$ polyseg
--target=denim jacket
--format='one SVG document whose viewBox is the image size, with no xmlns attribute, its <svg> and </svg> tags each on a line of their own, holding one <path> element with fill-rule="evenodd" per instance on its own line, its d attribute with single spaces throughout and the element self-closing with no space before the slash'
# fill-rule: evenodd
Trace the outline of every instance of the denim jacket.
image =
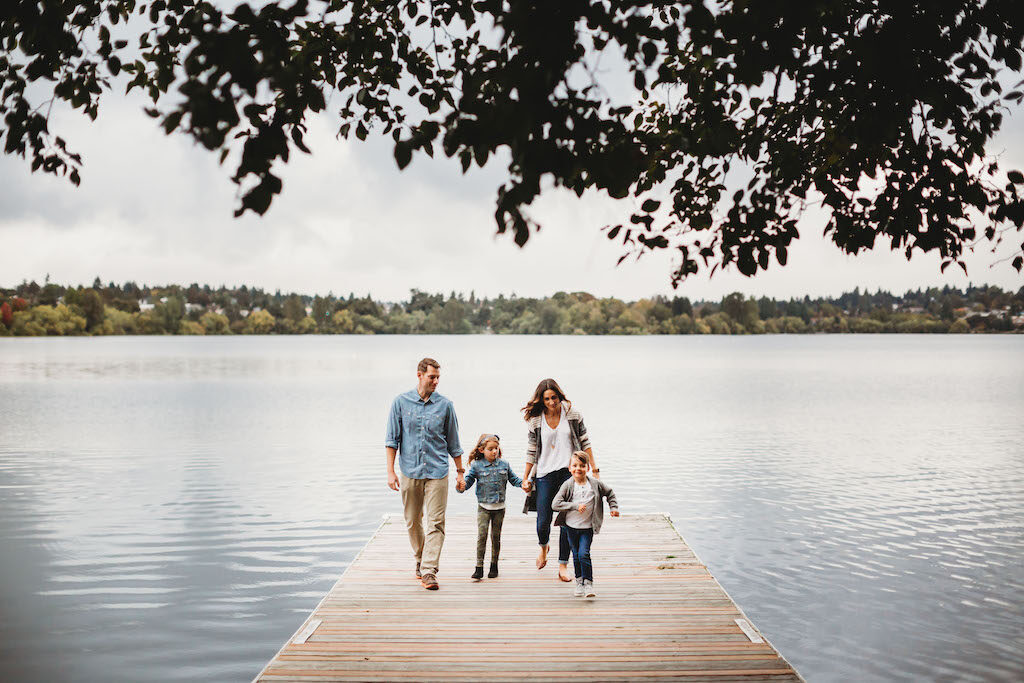
<svg viewBox="0 0 1024 683">
<path fill-rule="evenodd" d="M 501 458 L 497 458 L 494 462 L 488 462 L 485 457 L 472 462 L 465 476 L 466 490 L 470 488 L 474 482 L 478 483 L 476 492 L 478 503 L 504 503 L 507 485 L 508 481 L 517 487 L 522 485 L 522 479 L 514 472 L 509 464 Z"/>
</svg>

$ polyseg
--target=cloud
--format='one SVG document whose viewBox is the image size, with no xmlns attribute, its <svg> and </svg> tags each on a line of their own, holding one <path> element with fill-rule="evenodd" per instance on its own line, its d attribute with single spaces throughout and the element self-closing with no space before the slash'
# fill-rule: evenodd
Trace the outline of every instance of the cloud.
<svg viewBox="0 0 1024 683">
<path fill-rule="evenodd" d="M 545 226 L 523 249 L 514 245 L 510 235 L 496 236 L 493 215 L 496 189 L 506 176 L 502 158 L 465 175 L 453 160 L 418 157 L 404 173 L 397 170 L 388 138 L 359 143 L 336 140 L 336 123 L 328 116 L 311 121 L 308 141 L 315 154 L 297 154 L 282 172 L 285 190 L 265 217 L 233 218 L 238 189 L 228 180 L 232 169 L 182 135 L 167 136 L 142 111 L 139 99 L 108 100 L 94 125 L 76 114 L 57 115 L 56 126 L 85 160 L 82 187 L 29 170 L 23 159 L 0 156 L 0 284 L 7 286 L 29 279 L 88 284 L 97 274 L 105 280 L 168 283 L 250 284 L 271 290 L 370 294 L 380 299 L 403 300 L 411 289 L 544 296 L 563 289 L 631 299 L 658 293 L 713 299 L 732 291 L 781 297 L 838 293 L 855 288 L 899 290 L 946 283 L 961 286 L 970 280 L 954 266 L 940 276 L 937 259 L 925 256 L 909 262 L 885 248 L 854 258 L 841 253 L 820 235 L 824 217 L 810 213 L 800 224 L 802 238 L 790 251 L 788 267 L 775 267 L 751 280 L 731 271 L 691 279 L 674 293 L 669 284 L 672 256 L 666 251 L 615 267 L 622 246 L 608 241 L 598 227 L 619 221 L 632 208 L 632 200 L 616 201 L 594 192 L 579 198 L 567 191 L 547 191 L 530 211 Z M 973 280 L 1017 290 L 1021 280 L 1006 263 L 989 269 L 994 257 L 981 252 L 967 258 Z M 1018 115 L 994 143 L 994 150 L 1005 149 L 1003 164 L 1021 166 L 1022 124 Z"/>
</svg>

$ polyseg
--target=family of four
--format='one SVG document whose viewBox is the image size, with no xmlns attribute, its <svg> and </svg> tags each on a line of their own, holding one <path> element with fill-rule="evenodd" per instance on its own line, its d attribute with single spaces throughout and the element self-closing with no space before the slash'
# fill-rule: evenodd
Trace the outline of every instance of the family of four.
<svg viewBox="0 0 1024 683">
<path fill-rule="evenodd" d="M 438 590 L 437 574 L 445 533 L 445 513 L 447 509 L 449 457 L 456 465 L 456 491 L 463 492 L 476 484 L 478 529 L 476 567 L 471 579 L 481 581 L 489 529 L 491 545 L 490 579 L 497 576 L 506 489 L 509 483 L 531 493 L 536 486 L 537 533 L 540 550 L 536 563 L 538 570 L 546 566 L 552 521 L 559 529 L 558 576 L 561 581 L 572 582 L 567 568 L 571 550 L 575 573 L 575 596 L 595 596 L 590 548 L 595 534 L 601 530 L 606 499 L 613 517 L 619 514 L 615 493 L 601 479 L 583 420 L 554 379 L 543 379 L 522 411 L 529 426 L 525 472 L 521 479 L 502 457 L 499 435 L 483 433 L 468 457 L 468 473 L 463 466 L 456 414 L 452 402 L 435 391 L 440 378 L 440 363 L 425 357 L 417 366 L 417 387 L 394 398 L 388 418 L 385 443 L 388 486 L 401 494 L 407 528 L 416 563 L 416 575 L 427 590 Z M 529 497 L 523 511 L 529 511 Z M 394 467 L 397 458 L 400 472 Z"/>
</svg>

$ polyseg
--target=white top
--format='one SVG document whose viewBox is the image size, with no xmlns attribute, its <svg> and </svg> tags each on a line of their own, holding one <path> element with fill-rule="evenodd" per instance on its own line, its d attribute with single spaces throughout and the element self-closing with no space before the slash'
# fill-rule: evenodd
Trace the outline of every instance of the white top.
<svg viewBox="0 0 1024 683">
<path fill-rule="evenodd" d="M 567 512 L 565 520 L 566 525 L 576 529 L 584 529 L 592 527 L 592 518 L 595 493 L 589 481 L 585 480 L 583 485 L 573 481 L 572 488 L 572 496 L 571 500 L 574 506 L 573 510 Z M 586 503 L 588 507 L 583 513 L 578 512 L 577 508 L 581 503 Z"/>
<path fill-rule="evenodd" d="M 498 502 L 494 503 L 478 502 L 478 505 L 482 508 L 486 510 L 493 511 L 500 510 L 505 508 L 506 504 L 505 502 Z"/>
<path fill-rule="evenodd" d="M 572 446 L 570 428 L 566 417 L 567 409 L 563 402 L 559 423 L 554 430 L 548 425 L 546 416 L 541 413 L 541 445 L 537 462 L 536 477 L 542 477 L 556 470 L 568 467 L 572 452 Z"/>
</svg>

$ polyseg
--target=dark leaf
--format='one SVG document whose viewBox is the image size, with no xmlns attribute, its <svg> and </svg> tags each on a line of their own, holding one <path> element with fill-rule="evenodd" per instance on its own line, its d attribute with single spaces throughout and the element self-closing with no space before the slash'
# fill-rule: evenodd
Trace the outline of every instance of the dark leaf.
<svg viewBox="0 0 1024 683">
<path fill-rule="evenodd" d="M 302 131 L 298 127 L 294 127 L 291 132 L 291 136 L 294 143 L 301 151 L 309 155 L 311 152 L 304 142 Z"/>
<path fill-rule="evenodd" d="M 412 154 L 411 145 L 406 142 L 400 142 L 395 145 L 394 152 L 394 156 L 399 169 L 403 169 L 410 163 Z"/>
<path fill-rule="evenodd" d="M 750 244 L 745 244 L 740 247 L 737 259 L 737 267 L 743 275 L 752 276 L 757 270 L 757 263 L 754 258 L 752 248 Z"/>
<path fill-rule="evenodd" d="M 1011 47 L 1006 57 L 1006 65 L 1011 69 L 1015 71 L 1020 71 L 1022 64 L 1021 52 L 1019 48 L 1015 47 Z"/>
<path fill-rule="evenodd" d="M 172 133 L 179 125 L 183 115 L 182 111 L 178 110 L 167 115 L 164 120 L 162 125 L 166 134 Z"/>
</svg>

